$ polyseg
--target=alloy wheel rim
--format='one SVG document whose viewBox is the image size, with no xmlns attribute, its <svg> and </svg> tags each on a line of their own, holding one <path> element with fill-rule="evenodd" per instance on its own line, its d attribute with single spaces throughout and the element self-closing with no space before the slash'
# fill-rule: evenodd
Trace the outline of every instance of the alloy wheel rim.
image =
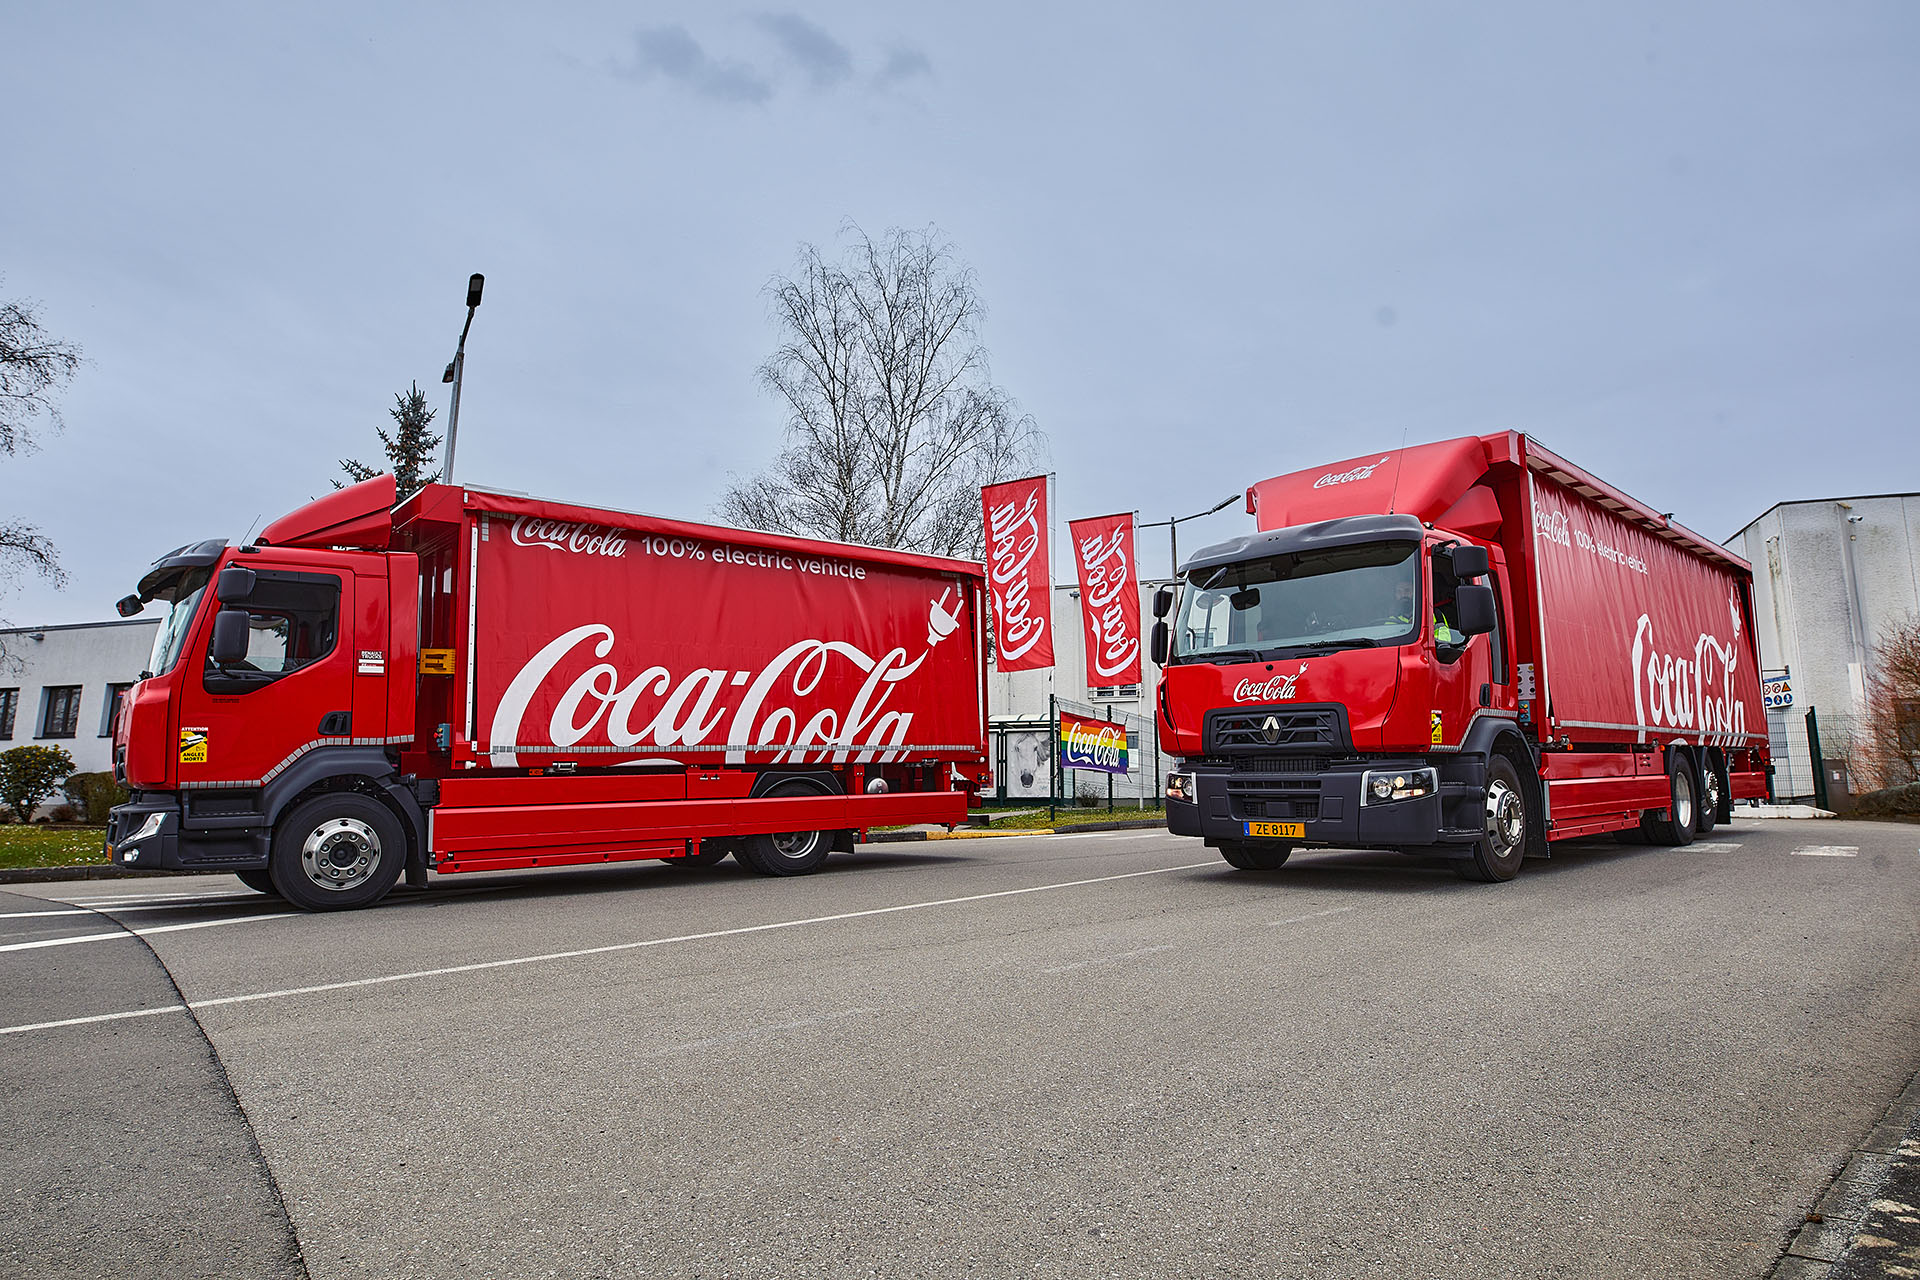
<svg viewBox="0 0 1920 1280">
<path fill-rule="evenodd" d="M 1488 787 L 1486 802 L 1486 831 L 1497 857 L 1505 859 L 1519 848 L 1524 838 L 1525 824 L 1524 807 L 1519 793 L 1503 779 L 1495 779 Z"/>
<path fill-rule="evenodd" d="M 1695 819 L 1692 781 L 1682 772 L 1675 774 L 1675 794 L 1674 813 L 1676 824 L 1683 827 L 1691 825 Z"/>
<path fill-rule="evenodd" d="M 365 884 L 379 868 L 382 850 L 378 835 L 370 825 L 357 819 L 341 817 L 330 819 L 316 826 L 303 843 L 301 857 L 303 871 L 310 884 L 331 892 L 346 892 Z"/>
</svg>

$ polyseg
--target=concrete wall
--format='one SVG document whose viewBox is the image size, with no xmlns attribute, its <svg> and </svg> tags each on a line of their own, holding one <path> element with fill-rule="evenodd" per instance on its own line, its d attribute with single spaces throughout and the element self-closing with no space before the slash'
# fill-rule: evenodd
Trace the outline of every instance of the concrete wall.
<svg viewBox="0 0 1920 1280">
<path fill-rule="evenodd" d="M 18 690 L 17 707 L 10 736 L 0 735 L 0 751 L 23 745 L 58 746 L 68 751 L 79 773 L 112 769 L 110 729 L 107 718 L 110 685 L 133 683 L 147 663 L 160 620 L 153 618 L 1 631 L 0 690 Z M 48 689 L 78 685 L 81 691 L 77 720 L 71 737 L 44 737 Z"/>
<path fill-rule="evenodd" d="M 1813 795 L 1813 766 L 1808 754 L 1805 719 L 1808 709 L 1817 709 L 1824 755 L 1841 756 L 1855 723 L 1864 715 L 1873 648 L 1884 628 L 1920 614 L 1920 493 L 1781 503 L 1745 527 L 1727 545 L 1754 565 L 1756 626 L 1764 669 L 1790 668 L 1796 702 L 1790 711 L 1769 716 L 1777 744 L 1784 740 L 1789 753 L 1782 759 L 1776 750 L 1776 788 L 1781 795 Z"/>
</svg>

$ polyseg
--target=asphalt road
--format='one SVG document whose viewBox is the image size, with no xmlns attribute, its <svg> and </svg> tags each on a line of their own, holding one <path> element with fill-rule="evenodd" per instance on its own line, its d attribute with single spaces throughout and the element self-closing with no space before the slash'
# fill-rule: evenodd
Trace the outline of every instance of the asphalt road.
<svg viewBox="0 0 1920 1280">
<path fill-rule="evenodd" d="M 90 905 L 146 935 L 6 949 L 117 929 L 97 919 L 9 914 L 62 908 L 20 892 L 0 899 L 0 1053 L 7 1079 L 0 1274 L 383 1276 L 1760 1276 L 1920 1061 L 1920 829 L 1867 823 L 1745 821 L 1683 851 L 1596 843 L 1563 850 L 1504 887 L 1463 884 L 1441 865 L 1352 852 L 1300 856 L 1277 873 L 1235 873 L 1195 843 L 1144 831 L 867 847 L 800 881 L 641 866 L 449 880 L 360 914 L 296 916 L 224 879 L 38 885 L 32 895 Z"/>
</svg>

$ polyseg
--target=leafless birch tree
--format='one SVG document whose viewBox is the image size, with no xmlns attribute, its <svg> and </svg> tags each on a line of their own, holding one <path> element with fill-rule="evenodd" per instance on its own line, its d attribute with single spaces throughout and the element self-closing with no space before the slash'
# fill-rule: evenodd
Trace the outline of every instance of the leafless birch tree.
<svg viewBox="0 0 1920 1280">
<path fill-rule="evenodd" d="M 747 478 L 736 475 L 713 511 L 726 522 L 770 531 L 975 558 L 982 550 L 980 486 L 1031 471 L 1044 451 L 1044 437 L 1008 394 L 992 382 L 979 332 L 983 309 L 973 276 L 933 232 L 888 231 L 878 242 L 849 225 L 840 261 L 828 261 L 815 246 L 804 246 L 793 278 L 776 278 L 768 288 L 783 344 L 759 371 L 763 385 L 778 396 L 788 411 L 785 445 L 768 469 Z"/>
<path fill-rule="evenodd" d="M 42 422 L 57 432 L 62 425 L 55 393 L 76 374 L 81 362 L 80 348 L 47 335 L 27 302 L 0 302 L 0 455 L 11 456 L 37 448 L 35 428 Z M 9 589 L 26 573 L 37 573 L 59 586 L 66 581 L 53 544 L 34 527 L 0 510 L 0 594 Z M 0 669 L 10 665 L 4 646 L 0 644 Z"/>
</svg>

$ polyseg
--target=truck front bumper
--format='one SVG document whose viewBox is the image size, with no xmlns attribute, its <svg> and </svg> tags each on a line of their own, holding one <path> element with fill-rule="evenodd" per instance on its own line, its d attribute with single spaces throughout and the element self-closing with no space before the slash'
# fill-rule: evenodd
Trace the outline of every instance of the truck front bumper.
<svg viewBox="0 0 1920 1280">
<path fill-rule="evenodd" d="M 1460 785 L 1461 760 L 1450 761 L 1440 772 L 1442 782 L 1432 795 L 1362 805 L 1362 781 L 1368 770 L 1434 767 L 1427 761 L 1365 760 L 1312 773 L 1268 774 L 1197 762 L 1180 768 L 1194 779 L 1191 801 L 1167 797 L 1168 824 L 1172 833 L 1202 838 L 1210 844 L 1261 841 L 1248 833 L 1250 823 L 1299 823 L 1304 835 L 1272 843 L 1349 848 L 1385 848 L 1461 852 L 1481 834 L 1474 825 L 1455 814 L 1463 825 L 1451 828 L 1444 819 L 1443 802 L 1464 813 L 1459 801 L 1471 787 Z"/>
<path fill-rule="evenodd" d="M 111 809 L 105 842 L 108 861 L 116 865 L 164 869 L 258 869 L 267 866 L 267 842 L 265 828 L 245 823 L 250 819 L 189 818 L 183 813 L 180 795 L 171 792 L 136 793 L 130 802 Z"/>
</svg>

